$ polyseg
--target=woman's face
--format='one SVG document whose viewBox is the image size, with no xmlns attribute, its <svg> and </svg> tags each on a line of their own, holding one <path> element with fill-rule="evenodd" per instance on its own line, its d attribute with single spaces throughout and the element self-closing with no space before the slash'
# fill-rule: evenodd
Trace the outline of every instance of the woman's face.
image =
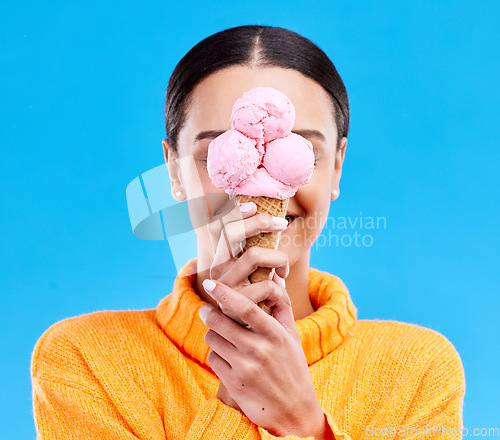
<svg viewBox="0 0 500 440">
<path fill-rule="evenodd" d="M 208 76 L 193 89 L 187 109 L 185 123 L 179 135 L 177 157 L 173 154 L 167 139 L 162 141 L 172 185 L 172 194 L 178 201 L 187 200 L 191 219 L 196 231 L 198 243 L 198 260 L 210 265 L 213 252 L 206 227 L 199 227 L 232 208 L 234 203 L 225 192 L 212 184 L 207 171 L 207 154 L 209 142 L 223 132 L 231 128 L 230 117 L 233 105 L 245 92 L 256 86 L 273 87 L 287 95 L 294 105 L 296 112 L 296 120 L 292 131 L 302 135 L 313 144 L 316 163 L 311 179 L 306 185 L 301 186 L 289 202 L 288 213 L 297 217 L 282 234 L 278 249 L 288 255 L 290 269 L 301 259 L 307 258 L 308 266 L 310 248 L 320 233 L 327 219 L 331 200 L 336 199 L 347 139 L 343 137 L 340 150 L 336 152 L 337 136 L 333 106 L 326 91 L 316 82 L 294 70 L 276 67 L 254 68 L 243 66 L 231 66 Z M 178 190 L 184 191 L 181 196 L 175 195 Z"/>
</svg>

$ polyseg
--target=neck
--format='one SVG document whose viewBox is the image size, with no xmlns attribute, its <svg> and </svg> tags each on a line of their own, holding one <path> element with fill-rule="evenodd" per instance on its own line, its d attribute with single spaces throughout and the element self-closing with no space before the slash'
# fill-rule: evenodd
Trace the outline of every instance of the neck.
<svg viewBox="0 0 500 440">
<path fill-rule="evenodd" d="M 311 303 L 309 295 L 309 285 L 308 287 L 309 273 L 310 249 L 302 255 L 301 258 L 292 265 L 288 276 L 285 280 L 286 284 L 286 288 L 291 301 L 291 304 L 295 320 L 303 319 L 315 311 L 314 307 Z M 209 295 L 208 295 L 203 287 L 202 282 L 209 277 L 209 270 L 197 271 L 194 286 L 196 292 L 201 299 L 217 307 L 217 302 Z M 203 254 L 198 253 L 198 257 L 199 267 L 209 267 L 203 259 Z"/>
<path fill-rule="evenodd" d="M 315 310 L 310 300 L 309 293 L 309 276 L 310 248 L 308 251 L 303 254 L 300 259 L 291 266 L 288 277 L 285 279 L 287 292 L 290 298 L 295 321 L 296 320 L 302 319 L 313 313 Z"/>
</svg>

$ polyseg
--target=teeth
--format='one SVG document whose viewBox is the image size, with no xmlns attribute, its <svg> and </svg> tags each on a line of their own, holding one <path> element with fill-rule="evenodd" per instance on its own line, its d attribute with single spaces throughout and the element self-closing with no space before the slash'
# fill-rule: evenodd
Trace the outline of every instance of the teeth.
<svg viewBox="0 0 500 440">
<path fill-rule="evenodd" d="M 287 218 L 288 223 L 287 227 L 294 221 L 295 217 L 289 216 L 285 216 L 286 220 Z"/>
</svg>

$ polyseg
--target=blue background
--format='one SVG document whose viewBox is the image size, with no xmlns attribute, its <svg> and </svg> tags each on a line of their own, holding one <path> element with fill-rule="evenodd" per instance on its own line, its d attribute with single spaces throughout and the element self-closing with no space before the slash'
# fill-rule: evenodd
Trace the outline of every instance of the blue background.
<svg viewBox="0 0 500 440">
<path fill-rule="evenodd" d="M 153 308 L 170 291 L 176 270 L 166 241 L 142 241 L 132 235 L 124 188 L 138 175 L 163 163 L 161 140 L 165 135 L 163 116 L 164 97 L 169 76 L 178 61 L 196 42 L 222 29 L 243 24 L 262 24 L 286 27 L 311 39 L 331 57 L 346 85 L 350 99 L 352 122 L 339 199 L 332 204 L 331 216 L 385 216 L 387 228 L 360 232 L 373 234 L 371 247 L 337 246 L 318 248 L 310 265 L 339 275 L 349 288 L 360 319 L 389 319 L 414 323 L 440 331 L 454 344 L 463 359 L 467 385 L 463 417 L 466 428 L 498 426 L 499 301 L 498 276 L 498 110 L 498 33 L 496 29 L 500 10 L 498 1 L 451 1 L 433 2 L 358 1 L 346 2 L 241 2 L 201 3 L 143 2 L 3 2 L 0 27 L 1 151 L 1 311 L 1 387 L 7 397 L 0 399 L 2 438 L 17 439 L 35 438 L 31 405 L 30 358 L 35 342 L 50 325 L 61 319 L 95 311 Z"/>
</svg>

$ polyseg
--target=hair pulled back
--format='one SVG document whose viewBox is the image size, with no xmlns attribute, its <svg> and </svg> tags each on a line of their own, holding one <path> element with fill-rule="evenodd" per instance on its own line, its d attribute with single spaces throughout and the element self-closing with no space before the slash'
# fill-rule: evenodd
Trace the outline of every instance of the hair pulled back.
<svg viewBox="0 0 500 440">
<path fill-rule="evenodd" d="M 325 53 L 310 40 L 292 31 L 279 27 L 255 25 L 246 25 L 227 29 L 214 34 L 197 43 L 177 64 L 168 82 L 165 105 L 165 125 L 167 137 L 174 152 L 178 152 L 178 138 L 186 117 L 190 93 L 199 82 L 209 75 L 224 68 L 235 65 L 245 65 L 255 67 L 279 67 L 293 69 L 314 80 L 322 86 L 330 96 L 332 101 L 337 129 L 337 149 L 343 136 L 347 137 L 349 128 L 349 104 L 345 86 L 333 63 Z"/>
</svg>

